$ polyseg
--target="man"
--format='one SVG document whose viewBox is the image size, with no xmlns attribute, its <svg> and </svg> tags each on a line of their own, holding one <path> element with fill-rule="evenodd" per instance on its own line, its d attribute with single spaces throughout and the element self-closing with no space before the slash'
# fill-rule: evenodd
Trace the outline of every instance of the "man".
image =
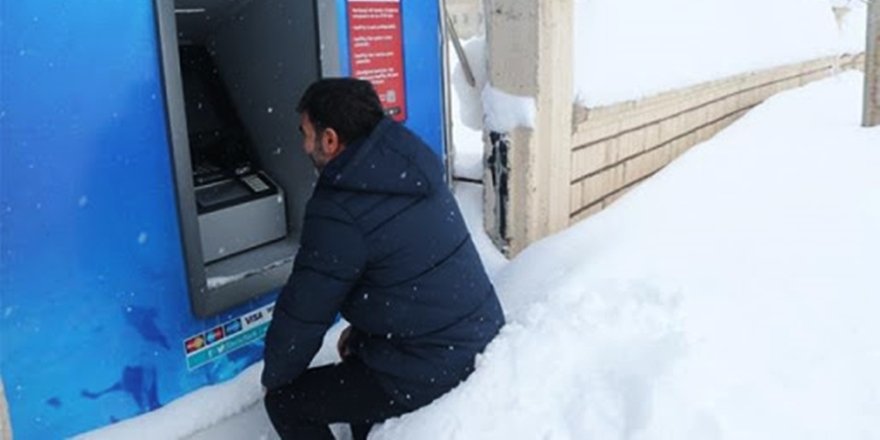
<svg viewBox="0 0 880 440">
<path fill-rule="evenodd" d="M 265 366 L 261 380 L 267 391 L 265 403 L 270 419 L 282 438 L 311 439 L 333 438 L 326 424 L 343 422 L 351 424 L 354 438 L 365 438 L 372 424 L 422 407 L 454 387 L 472 372 L 476 354 L 482 351 L 503 325 L 502 309 L 468 233 L 455 200 L 444 181 L 441 162 L 415 134 L 384 116 L 380 101 L 370 83 L 353 79 L 325 79 L 310 85 L 298 104 L 305 150 L 320 172 L 315 190 L 307 206 L 301 244 L 291 276 L 276 303 L 273 320 L 266 337 Z M 339 312 L 350 324 L 338 341 L 342 363 L 306 370 Z"/>
</svg>

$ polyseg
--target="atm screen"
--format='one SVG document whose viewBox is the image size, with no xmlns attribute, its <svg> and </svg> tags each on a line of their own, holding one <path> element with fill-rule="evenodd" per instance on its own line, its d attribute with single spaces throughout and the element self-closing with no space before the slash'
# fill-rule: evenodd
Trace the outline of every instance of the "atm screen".
<svg viewBox="0 0 880 440">
<path fill-rule="evenodd" d="M 207 49 L 200 45 L 185 45 L 180 47 L 180 61 L 185 100 L 185 106 L 195 185 L 200 185 L 251 172 L 254 166 L 248 150 L 250 142 L 240 119 L 219 74 L 219 70 Z"/>
</svg>

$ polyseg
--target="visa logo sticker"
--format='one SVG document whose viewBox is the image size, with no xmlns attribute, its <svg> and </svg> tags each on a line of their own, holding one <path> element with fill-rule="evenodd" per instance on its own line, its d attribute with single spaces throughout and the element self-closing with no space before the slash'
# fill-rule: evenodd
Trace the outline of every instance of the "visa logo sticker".
<svg viewBox="0 0 880 440">
<path fill-rule="evenodd" d="M 252 326 L 263 318 L 263 313 L 260 311 L 258 311 L 254 313 L 249 315 L 244 318 L 245 324 L 247 326 Z"/>
<path fill-rule="evenodd" d="M 192 370 L 212 362 L 229 353 L 263 339 L 267 331 L 271 320 L 274 303 L 244 314 L 202 333 L 187 338 L 183 341 L 186 365 L 188 369 Z"/>
</svg>

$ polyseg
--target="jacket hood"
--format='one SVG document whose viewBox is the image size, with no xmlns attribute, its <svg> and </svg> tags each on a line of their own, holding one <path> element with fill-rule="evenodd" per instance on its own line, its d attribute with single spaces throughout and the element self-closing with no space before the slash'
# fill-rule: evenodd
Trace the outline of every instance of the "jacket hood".
<svg viewBox="0 0 880 440">
<path fill-rule="evenodd" d="M 327 164 L 317 181 L 319 185 L 348 191 L 419 196 L 430 195 L 438 183 L 442 185 L 442 165 L 436 156 L 417 136 L 401 125 L 385 117 L 374 129 L 368 137 L 348 145 L 344 152 Z"/>
</svg>

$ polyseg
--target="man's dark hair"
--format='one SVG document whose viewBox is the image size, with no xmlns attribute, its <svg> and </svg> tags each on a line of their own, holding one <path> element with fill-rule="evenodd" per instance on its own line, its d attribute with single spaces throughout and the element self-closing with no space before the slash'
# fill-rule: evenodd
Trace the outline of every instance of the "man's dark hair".
<svg viewBox="0 0 880 440">
<path fill-rule="evenodd" d="M 346 144 L 367 136 L 381 120 L 384 116 L 382 105 L 371 83 L 367 81 L 350 78 L 332 78 L 320 80 L 310 85 L 303 95 L 298 104 L 297 113 L 306 113 L 318 132 L 327 128 L 335 129 L 341 143 Z"/>
</svg>

